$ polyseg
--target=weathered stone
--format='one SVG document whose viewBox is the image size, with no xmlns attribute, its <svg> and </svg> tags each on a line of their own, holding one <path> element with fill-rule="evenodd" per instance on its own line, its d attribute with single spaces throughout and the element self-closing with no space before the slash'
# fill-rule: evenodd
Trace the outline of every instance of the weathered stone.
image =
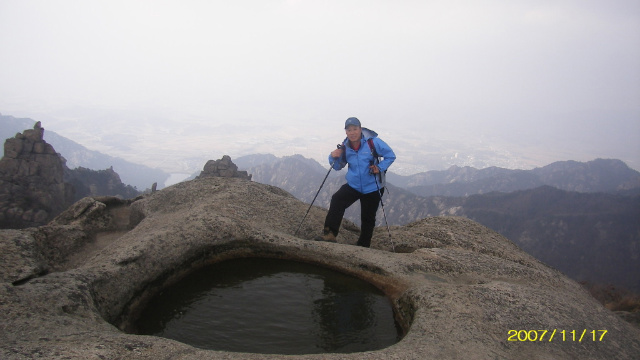
<svg viewBox="0 0 640 360">
<path fill-rule="evenodd" d="M 346 220 L 335 244 L 307 240 L 321 232 L 326 212 L 313 206 L 297 238 L 293 235 L 308 206 L 279 188 L 231 178 L 209 177 L 174 185 L 131 203 L 85 198 L 46 226 L 22 230 L 0 230 L 0 359 L 56 358 L 225 359 L 280 359 L 283 355 L 234 353 L 203 350 L 172 340 L 126 332 L 151 296 L 196 269 L 218 261 L 242 257 L 266 257 L 302 261 L 335 269 L 371 282 L 387 294 L 406 333 L 399 343 L 378 351 L 349 354 L 327 354 L 287 356 L 292 359 L 519 359 L 636 359 L 640 357 L 640 331 L 598 303 L 580 285 L 529 256 L 504 237 L 468 219 L 453 217 L 430 218 L 405 226 L 390 228 L 395 248 L 406 252 L 394 253 L 385 228 L 376 229 L 370 249 L 354 246 L 358 236 L 355 226 Z M 513 330 L 540 335 L 546 330 L 544 341 L 514 341 Z M 132 229 L 121 236 L 102 235 Z M 594 342 L 591 330 L 599 331 Z M 584 330 L 586 339 L 578 341 Z M 608 330 L 600 340 L 601 330 Z"/>
<path fill-rule="evenodd" d="M 44 152 L 46 154 L 57 154 L 55 150 L 51 144 L 47 143 L 45 143 L 45 147 Z M 65 162 L 67 161 L 62 161 Z"/>
<path fill-rule="evenodd" d="M 49 216 L 49 215 L 45 210 L 39 209 L 34 216 L 33 221 L 36 223 L 44 223 L 47 219 Z"/>
<path fill-rule="evenodd" d="M 6 161 L 0 161 L 0 174 L 7 173 L 14 173 L 16 172 L 18 163 L 17 162 L 12 160 L 13 159 L 9 159 Z M 2 181 L 1 178 L 0 181 Z"/>
<path fill-rule="evenodd" d="M 21 228 L 42 225 L 51 218 L 48 216 L 57 214 L 73 203 L 73 189 L 64 184 L 64 161 L 43 138 L 44 130 L 38 121 L 34 128 L 5 141 L 5 155 L 0 161 L 0 192 L 4 195 L 0 199 L 0 213 L 6 214 L 0 221 L 0 228 Z"/>
<path fill-rule="evenodd" d="M 16 158 L 22 151 L 23 141 L 22 141 L 17 137 L 15 138 L 8 139 L 5 141 L 4 148 L 4 156 L 8 158 Z"/>
<path fill-rule="evenodd" d="M 37 154 L 41 154 L 45 153 L 45 143 L 41 142 L 37 142 L 39 143 L 35 143 L 33 148 L 33 152 Z"/>
<path fill-rule="evenodd" d="M 31 138 L 28 137 L 24 137 L 23 143 L 21 148 L 21 152 L 18 154 L 28 154 L 33 152 L 33 148 L 34 142 Z M 25 131 L 30 131 L 28 130 L 27 130 Z"/>
<path fill-rule="evenodd" d="M 198 178 L 209 177 L 241 178 L 247 180 L 251 180 L 251 176 L 245 171 L 238 171 L 238 167 L 233 163 L 231 159 L 228 155 L 224 155 L 221 159 L 215 160 L 208 160 Z"/>
<path fill-rule="evenodd" d="M 18 219 L 16 218 L 21 218 L 24 211 L 22 208 L 16 207 L 12 207 L 14 208 L 7 209 L 5 213 L 11 218 Z"/>
<path fill-rule="evenodd" d="M 21 217 L 23 221 L 31 222 L 33 220 L 34 214 L 34 212 L 31 208 L 23 213 L 22 217 Z"/>
<path fill-rule="evenodd" d="M 251 179 L 251 175 L 249 175 L 247 171 L 237 171 L 238 176 L 236 177 L 243 178 L 250 180 Z"/>
<path fill-rule="evenodd" d="M 120 195 L 124 197 L 136 197 L 140 193 L 135 189 L 122 183 L 119 176 L 112 168 L 102 171 L 97 171 L 81 168 L 71 170 L 66 167 L 64 158 L 55 152 L 54 148 L 43 140 L 44 130 L 38 122 L 32 129 L 5 141 L 5 155 L 0 161 L 0 228 L 22 228 L 42 225 L 64 210 L 76 200 L 86 196 L 109 195 Z"/>
</svg>

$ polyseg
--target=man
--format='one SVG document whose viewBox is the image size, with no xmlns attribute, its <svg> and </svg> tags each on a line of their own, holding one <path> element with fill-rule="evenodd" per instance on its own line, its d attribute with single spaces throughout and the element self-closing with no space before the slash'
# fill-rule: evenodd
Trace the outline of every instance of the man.
<svg viewBox="0 0 640 360">
<path fill-rule="evenodd" d="M 340 170 L 348 164 L 348 171 L 346 175 L 347 183 L 340 188 L 332 197 L 329 210 L 325 220 L 323 235 L 314 238 L 319 241 L 335 242 L 346 209 L 359 199 L 361 206 L 361 231 L 357 246 L 370 247 L 376 219 L 376 213 L 379 206 L 384 189 L 385 181 L 385 173 L 396 157 L 392 149 L 371 130 L 361 127 L 360 121 L 354 117 L 349 117 L 345 123 L 345 131 L 347 136 L 341 147 L 331 152 L 328 160 L 335 170 Z"/>
</svg>

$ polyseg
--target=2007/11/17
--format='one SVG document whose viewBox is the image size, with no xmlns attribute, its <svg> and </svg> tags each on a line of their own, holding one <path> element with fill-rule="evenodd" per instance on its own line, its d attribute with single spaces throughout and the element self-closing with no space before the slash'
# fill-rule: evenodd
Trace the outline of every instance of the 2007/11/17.
<svg viewBox="0 0 640 360">
<path fill-rule="evenodd" d="M 558 336 L 562 335 L 561 339 L 556 337 L 556 341 L 575 341 L 582 342 L 583 340 L 587 341 L 591 340 L 595 342 L 598 341 L 603 341 L 605 334 L 609 331 L 605 330 L 593 330 L 589 331 L 585 328 L 582 332 L 574 330 L 569 331 L 565 330 L 557 331 L 559 330 L 554 329 L 547 341 L 552 342 L 558 332 Z M 520 342 L 528 341 L 532 342 L 539 341 L 545 341 L 545 337 L 549 332 L 549 330 L 508 330 L 508 341 L 522 341 Z M 588 334 L 587 338 L 584 337 Z"/>
</svg>

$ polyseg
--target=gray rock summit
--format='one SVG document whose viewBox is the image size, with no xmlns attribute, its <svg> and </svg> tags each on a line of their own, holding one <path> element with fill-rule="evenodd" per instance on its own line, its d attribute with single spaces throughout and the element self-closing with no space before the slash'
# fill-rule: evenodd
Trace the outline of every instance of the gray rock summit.
<svg viewBox="0 0 640 360">
<path fill-rule="evenodd" d="M 50 220 L 73 203 L 74 190 L 72 186 L 64 181 L 65 160 L 48 143 L 43 140 L 44 129 L 38 121 L 32 129 L 28 129 L 12 138 L 6 140 L 4 146 L 4 156 L 0 161 L 0 227 L 24 227 L 40 225 Z"/>
<path fill-rule="evenodd" d="M 531 257 L 502 236 L 470 220 L 457 217 L 434 217 L 390 229 L 397 252 L 392 252 L 385 227 L 376 230 L 370 249 L 353 246 L 357 239 L 357 226 L 345 220 L 337 244 L 309 241 L 321 229 L 326 211 L 313 207 L 297 238 L 293 235 L 308 206 L 279 188 L 235 178 L 206 177 L 174 185 L 136 200 L 120 200 L 110 197 L 82 199 L 45 226 L 20 230 L 0 230 L 0 359 L 60 358 L 69 359 L 278 359 L 283 355 L 235 353 L 205 350 L 160 337 L 136 335 L 132 324 L 149 299 L 166 287 L 202 266 L 231 258 L 262 257 L 301 261 L 338 270 L 371 282 L 387 294 L 406 333 L 400 342 L 382 350 L 349 354 L 324 354 L 288 356 L 293 359 L 609 359 L 640 359 L 640 331 L 600 305 L 580 285 Z"/>
<path fill-rule="evenodd" d="M 239 178 L 247 180 L 251 180 L 251 175 L 248 174 L 247 171 L 238 171 L 238 167 L 233 163 L 229 155 L 224 155 L 221 159 L 215 160 L 209 160 L 205 165 L 203 170 L 197 178 L 210 177 L 216 177 Z"/>
<path fill-rule="evenodd" d="M 4 155 L 0 161 L 0 228 L 24 228 L 44 225 L 70 206 L 77 200 L 87 196 L 112 195 L 124 198 L 132 198 L 140 194 L 135 188 L 123 184 L 118 174 L 111 167 L 105 170 L 96 171 L 84 168 L 69 169 L 66 165 L 66 160 L 43 138 L 44 132 L 40 122 L 36 122 L 33 129 L 28 129 L 6 140 L 4 144 Z"/>
</svg>

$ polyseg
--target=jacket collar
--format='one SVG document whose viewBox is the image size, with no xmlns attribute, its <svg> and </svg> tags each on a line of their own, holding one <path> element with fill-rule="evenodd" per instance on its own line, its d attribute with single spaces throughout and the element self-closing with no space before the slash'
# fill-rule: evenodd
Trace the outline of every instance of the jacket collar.
<svg viewBox="0 0 640 360">
<path fill-rule="evenodd" d="M 379 135 L 374 131 L 364 127 L 362 127 L 362 140 L 364 140 L 366 142 L 368 139 L 377 137 Z M 348 138 L 345 138 L 343 142 L 343 145 L 347 146 L 349 145 L 349 141 Z"/>
</svg>

